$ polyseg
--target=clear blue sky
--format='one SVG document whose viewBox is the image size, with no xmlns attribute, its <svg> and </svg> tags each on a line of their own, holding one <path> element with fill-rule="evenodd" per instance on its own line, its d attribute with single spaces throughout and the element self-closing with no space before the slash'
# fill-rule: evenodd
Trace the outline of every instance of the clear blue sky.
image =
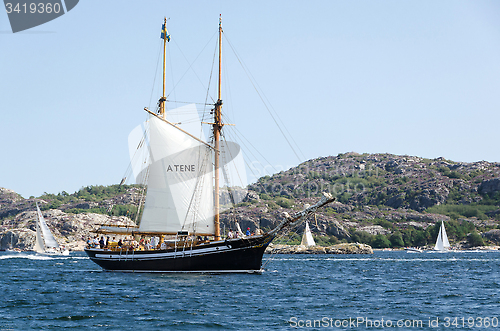
<svg viewBox="0 0 500 331">
<path fill-rule="evenodd" d="M 207 82 L 213 54 L 219 14 L 222 14 L 225 34 L 294 138 L 303 154 L 299 160 L 283 138 L 236 60 L 225 61 L 226 72 L 240 72 L 227 77 L 223 98 L 226 107 L 238 128 L 277 169 L 285 169 L 308 159 L 346 152 L 407 154 L 431 158 L 442 156 L 456 161 L 500 161 L 499 135 L 500 111 L 500 1 L 168 1 L 82 0 L 74 9 L 57 19 L 24 32 L 12 34 L 6 12 L 0 13 L 0 186 L 11 189 L 26 197 L 43 193 L 74 192 L 82 186 L 119 183 L 128 165 L 127 134 L 145 118 L 143 107 L 153 107 L 158 97 L 158 84 L 153 85 L 161 41 L 159 37 L 164 15 L 169 18 L 168 28 L 173 40 L 169 46 L 169 92 L 180 79 L 172 99 L 203 102 L 206 92 L 200 82 Z M 194 66 L 196 74 L 183 75 L 199 54 Z M 230 54 L 227 41 L 223 52 Z"/>
</svg>

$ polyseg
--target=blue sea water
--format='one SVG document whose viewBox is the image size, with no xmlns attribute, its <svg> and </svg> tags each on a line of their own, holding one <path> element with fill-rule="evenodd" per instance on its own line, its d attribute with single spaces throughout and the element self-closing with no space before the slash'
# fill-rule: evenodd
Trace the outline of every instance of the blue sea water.
<svg viewBox="0 0 500 331">
<path fill-rule="evenodd" d="M 261 330 L 456 330 L 477 329 L 500 330 L 500 252 L 434 253 L 377 252 L 372 255 L 264 255 L 265 271 L 262 275 L 234 274 L 168 274 L 116 273 L 103 271 L 82 253 L 74 252 L 68 257 L 45 257 L 30 253 L 0 252 L 0 330 Z"/>
</svg>

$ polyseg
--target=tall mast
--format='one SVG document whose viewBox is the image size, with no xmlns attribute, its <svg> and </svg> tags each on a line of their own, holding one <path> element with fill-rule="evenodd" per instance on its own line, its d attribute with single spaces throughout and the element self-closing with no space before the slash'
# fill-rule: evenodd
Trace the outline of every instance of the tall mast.
<svg viewBox="0 0 500 331">
<path fill-rule="evenodd" d="M 218 90 L 218 99 L 215 105 L 213 130 L 215 143 L 215 155 L 214 159 L 215 175 L 215 180 L 214 187 L 215 185 L 214 200 L 214 211 L 215 215 L 214 220 L 214 224 L 215 240 L 220 240 L 220 232 L 219 201 L 219 174 L 220 140 L 220 132 L 222 127 L 221 114 L 222 101 L 221 98 L 221 37 L 222 33 L 221 20 L 221 15 L 219 21 L 219 67 Z"/>
<path fill-rule="evenodd" d="M 160 99 L 160 115 L 164 120 L 165 118 L 165 112 L 166 90 L 166 47 L 167 39 L 169 42 L 170 38 L 170 37 L 167 32 L 166 26 L 166 22 L 167 20 L 165 16 L 164 21 L 164 23 L 162 29 L 162 38 L 164 41 L 163 62 L 163 89 L 162 96 Z"/>
</svg>

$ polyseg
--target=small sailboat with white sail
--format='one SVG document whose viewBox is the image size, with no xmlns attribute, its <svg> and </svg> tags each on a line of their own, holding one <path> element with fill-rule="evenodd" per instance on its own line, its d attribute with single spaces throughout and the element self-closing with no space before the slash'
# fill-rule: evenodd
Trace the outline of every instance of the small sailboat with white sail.
<svg viewBox="0 0 500 331">
<path fill-rule="evenodd" d="M 302 245 L 307 247 L 314 246 L 316 245 L 309 226 L 309 222 L 307 220 L 305 224 L 305 229 L 302 237 L 301 244 Z"/>
<path fill-rule="evenodd" d="M 450 248 L 450 246 L 446 232 L 445 226 L 444 225 L 444 221 L 442 221 L 438 236 L 436 242 L 434 249 L 434 251 L 439 252 L 448 252 Z"/>
<path fill-rule="evenodd" d="M 69 255 L 69 250 L 64 249 L 60 247 L 57 241 L 48 227 L 37 203 L 36 202 L 37 214 L 36 231 L 36 235 L 35 244 L 33 248 L 34 251 L 40 254 L 49 255 L 62 255 L 66 256 Z"/>
</svg>

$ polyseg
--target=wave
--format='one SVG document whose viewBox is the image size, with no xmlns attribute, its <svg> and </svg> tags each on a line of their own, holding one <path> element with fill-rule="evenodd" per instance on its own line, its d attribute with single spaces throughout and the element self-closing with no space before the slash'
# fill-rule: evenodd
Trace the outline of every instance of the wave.
<svg viewBox="0 0 500 331">
<path fill-rule="evenodd" d="M 348 258 L 337 258 L 328 257 L 324 258 L 274 258 L 264 259 L 263 261 L 267 262 L 276 261 L 294 261 L 298 262 L 315 261 L 332 261 L 336 262 L 353 261 L 362 261 L 385 262 L 445 262 L 468 261 L 478 261 L 482 262 L 491 261 L 500 261 L 500 258 L 472 258 L 460 257 L 438 258 L 429 257 L 427 258 L 390 258 L 370 257 Z"/>
<path fill-rule="evenodd" d="M 7 255 L 4 254 L 0 255 L 0 260 L 9 259 L 20 259 L 41 260 L 74 260 L 89 259 L 88 257 L 82 256 L 51 256 L 35 254 L 24 253 L 20 252 L 21 253 L 11 253 Z"/>
</svg>

